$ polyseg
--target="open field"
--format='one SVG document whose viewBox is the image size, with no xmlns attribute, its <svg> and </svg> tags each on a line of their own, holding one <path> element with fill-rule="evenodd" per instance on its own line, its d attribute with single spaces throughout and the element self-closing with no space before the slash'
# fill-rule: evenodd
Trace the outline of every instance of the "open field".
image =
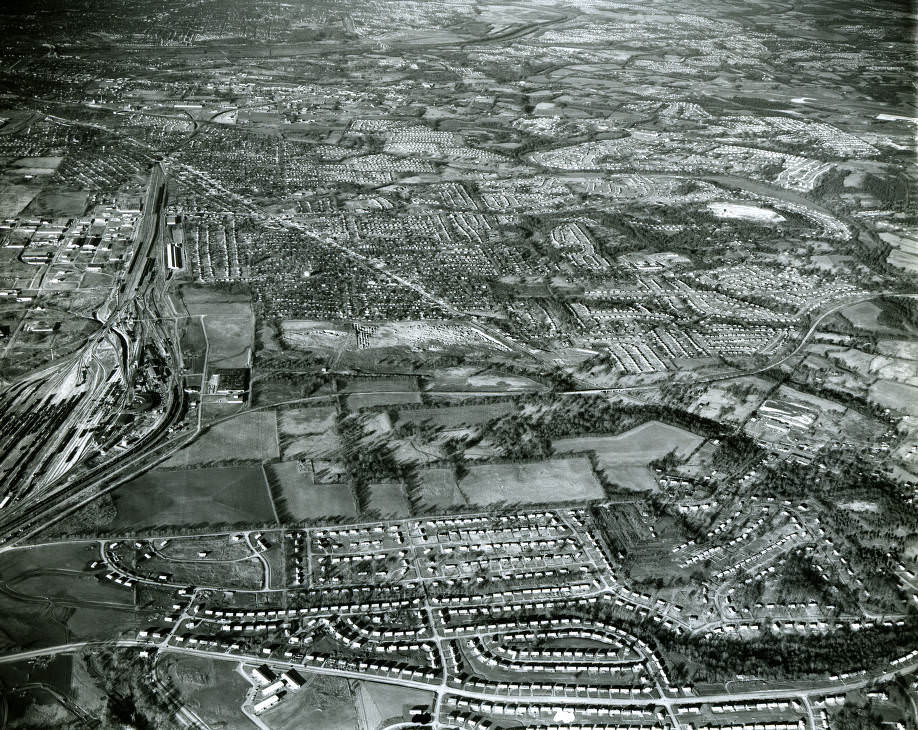
<svg viewBox="0 0 918 730">
<path fill-rule="evenodd" d="M 355 705 L 365 728 L 381 728 L 399 721 L 406 722 L 411 720 L 411 709 L 415 707 L 433 708 L 433 693 L 421 690 L 376 682 L 361 681 L 357 684 L 355 694 Z"/>
<path fill-rule="evenodd" d="M 254 316 L 250 302 L 227 302 L 204 306 L 196 304 L 195 309 L 205 309 L 203 320 L 208 342 L 208 364 L 213 367 L 234 368 L 245 367 L 250 364 L 252 343 L 254 334 Z"/>
<path fill-rule="evenodd" d="M 99 558 L 99 544 L 95 540 L 86 542 L 70 542 L 57 545 L 49 545 L 36 548 L 0 553 L 0 575 L 7 579 L 15 575 L 34 570 L 40 570 L 52 567 L 59 569 L 82 570 L 92 561 Z"/>
<path fill-rule="evenodd" d="M 478 425 L 512 412 L 514 408 L 511 403 L 497 400 L 493 403 L 474 405 L 463 405 L 448 407 L 413 409 L 406 409 L 399 412 L 399 420 L 419 424 L 427 424 L 442 428 L 460 428 L 466 426 Z"/>
<path fill-rule="evenodd" d="M 466 347 L 470 346 L 491 348 L 503 351 L 510 350 L 505 345 L 476 327 L 448 322 L 419 321 L 402 321 L 400 322 L 389 322 L 370 325 L 361 325 L 361 347 L 372 348 L 403 347 L 441 349 L 445 347 L 456 346 Z"/>
<path fill-rule="evenodd" d="M 168 677 L 179 690 L 183 702 L 211 726 L 221 727 L 225 730 L 248 730 L 252 727 L 251 723 L 242 713 L 240 708 L 250 685 L 236 670 L 236 663 L 219 661 L 203 657 L 168 655 L 159 662 L 163 676 Z"/>
<path fill-rule="evenodd" d="M 90 605 L 97 602 L 128 607 L 133 606 L 133 595 L 131 591 L 91 573 L 75 573 L 59 571 L 50 567 L 38 573 L 11 579 L 5 581 L 8 588 L 20 594 L 81 605 Z"/>
<path fill-rule="evenodd" d="M 236 417 L 211 427 L 194 442 L 176 453 L 161 465 L 165 468 L 184 468 L 190 466 L 241 460 L 261 461 L 276 458 L 280 455 L 278 444 L 276 419 L 275 412 L 269 410 L 243 413 Z"/>
<path fill-rule="evenodd" d="M 298 730 L 306 728 L 310 730 L 353 730 L 360 727 L 355 708 L 350 681 L 340 678 L 312 674 L 307 676 L 307 683 L 295 693 L 290 693 L 280 705 L 265 713 L 261 719 L 273 730 Z M 370 728 L 376 726 L 364 726 Z"/>
<path fill-rule="evenodd" d="M 250 366 L 255 328 L 254 312 L 248 296 L 229 293 L 192 285 L 181 287 L 181 302 L 191 318 L 203 323 L 206 335 L 209 366 L 227 368 Z"/>
<path fill-rule="evenodd" d="M 406 495 L 404 486 L 400 483 L 374 483 L 367 486 L 369 497 L 368 503 L 366 507 L 368 511 L 374 511 L 383 517 L 398 518 L 411 516 L 411 508 Z"/>
<path fill-rule="evenodd" d="M 392 378 L 355 378 L 348 381 L 342 392 L 352 394 L 347 396 L 346 402 L 349 410 L 354 411 L 365 408 L 383 405 L 416 404 L 422 402 L 416 378 L 400 377 Z"/>
<path fill-rule="evenodd" d="M 356 411 L 361 409 L 385 405 L 393 405 L 421 403 L 421 398 L 420 393 L 416 392 L 412 393 L 398 393 L 386 391 L 376 393 L 360 394 L 354 394 L 347 396 L 346 400 L 347 406 L 350 411 Z"/>
<path fill-rule="evenodd" d="M 83 191 L 44 189 L 31 202 L 25 212 L 30 215 L 44 217 L 68 217 L 79 216 L 84 213 L 89 197 L 88 193 Z"/>
<path fill-rule="evenodd" d="M 720 202 L 712 202 L 708 204 L 708 208 L 716 218 L 737 219 L 767 223 L 779 223 L 785 220 L 783 216 L 771 210 L 752 205 Z"/>
<path fill-rule="evenodd" d="M 417 477 L 420 484 L 420 497 L 423 504 L 428 505 L 436 509 L 447 509 L 454 506 L 467 504 L 466 500 L 458 487 L 454 472 L 451 468 L 436 467 L 418 470 Z"/>
<path fill-rule="evenodd" d="M 115 489 L 112 494 L 117 514 L 110 527 L 127 529 L 165 525 L 232 524 L 274 522 L 274 518 L 261 466 L 249 467 L 207 468 L 184 470 L 169 470 L 155 469 Z"/>
<path fill-rule="evenodd" d="M 761 402 L 765 394 L 771 387 L 768 382 L 760 378 L 751 377 L 730 382 L 743 385 L 743 389 L 739 391 L 724 385 L 715 383 L 708 386 L 691 405 L 688 410 L 700 416 L 714 420 L 720 420 L 736 423 L 743 422 L 755 409 Z"/>
<path fill-rule="evenodd" d="M 337 413 L 336 409 L 332 406 L 324 407 L 302 408 L 285 408 L 278 412 L 279 429 L 283 435 L 296 436 L 308 434 L 320 434 L 330 429 L 334 429 Z"/>
<path fill-rule="evenodd" d="M 354 498 L 349 487 L 345 484 L 315 484 L 311 470 L 304 472 L 300 471 L 296 461 L 285 461 L 270 464 L 265 467 L 280 486 L 283 503 L 279 508 L 284 510 L 294 520 L 313 520 L 325 517 L 357 517 L 357 511 Z"/>
<path fill-rule="evenodd" d="M 0 215 L 3 218 L 9 218 L 17 215 L 25 208 L 29 205 L 39 192 L 39 188 L 29 185 L 22 185 L 10 182 L 0 178 Z"/>
<path fill-rule="evenodd" d="M 558 439 L 553 442 L 555 453 L 566 453 L 590 451 L 594 452 L 598 466 L 610 480 L 617 483 L 626 482 L 650 484 L 642 477 L 638 477 L 635 472 L 625 473 L 617 479 L 617 472 L 623 466 L 644 467 L 651 462 L 675 451 L 676 455 L 685 459 L 704 439 L 684 429 L 655 421 L 649 421 L 624 433 L 614 436 L 577 437 Z"/>
<path fill-rule="evenodd" d="M 869 396 L 870 400 L 885 408 L 892 410 L 902 411 L 911 415 L 918 415 L 918 387 L 889 380 L 878 380 L 870 387 Z"/>
<path fill-rule="evenodd" d="M 460 480 L 459 487 L 470 504 L 486 505 L 504 502 L 531 504 L 575 500 L 599 499 L 605 495 L 592 470 L 589 460 L 584 457 L 570 457 L 532 463 L 510 464 L 487 464 L 470 466 L 467 475 Z"/>
</svg>

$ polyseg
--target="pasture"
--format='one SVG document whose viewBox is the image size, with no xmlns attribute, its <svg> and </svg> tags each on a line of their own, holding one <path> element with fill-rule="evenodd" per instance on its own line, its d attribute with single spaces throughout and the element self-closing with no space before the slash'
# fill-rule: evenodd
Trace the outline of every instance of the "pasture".
<svg viewBox="0 0 918 730">
<path fill-rule="evenodd" d="M 384 518 L 402 518 L 411 516 L 411 508 L 403 484 L 396 482 L 388 482 L 386 483 L 372 483 L 367 486 L 369 497 L 366 507 L 367 512 L 376 512 Z"/>
<path fill-rule="evenodd" d="M 194 442 L 174 454 L 161 465 L 166 468 L 182 468 L 228 461 L 262 461 L 278 458 L 280 454 L 278 443 L 276 416 L 274 410 L 241 412 L 238 416 L 210 427 Z"/>
<path fill-rule="evenodd" d="M 705 440 L 690 431 L 656 421 L 650 421 L 621 434 L 613 436 L 587 436 L 558 439 L 553 442 L 553 450 L 558 453 L 594 452 L 597 466 L 611 483 L 630 490 L 653 491 L 657 486 L 648 467 L 650 463 L 672 452 L 679 458 L 686 458 Z"/>
<path fill-rule="evenodd" d="M 453 507 L 468 504 L 459 488 L 452 468 L 435 467 L 418 470 L 417 475 L 420 486 L 420 499 L 424 507 L 428 506 L 435 510 L 446 510 Z"/>
<path fill-rule="evenodd" d="M 311 469 L 305 472 L 300 470 L 298 463 L 290 460 L 268 464 L 266 468 L 274 483 L 280 486 L 280 495 L 284 501 L 279 507 L 287 513 L 293 521 L 301 521 L 332 517 L 357 517 L 357 510 L 353 494 L 347 484 L 316 484 Z"/>
<path fill-rule="evenodd" d="M 177 470 L 155 469 L 117 488 L 111 492 L 117 515 L 109 526 L 114 529 L 133 529 L 172 525 L 192 525 L 245 524 L 274 522 L 274 515 L 261 466 L 255 466 Z"/>
<path fill-rule="evenodd" d="M 605 495 L 593 472 L 589 460 L 585 457 L 577 456 L 530 463 L 485 464 L 468 466 L 468 474 L 460 480 L 459 487 L 470 504 L 485 505 L 501 503 L 516 504 L 532 504 L 599 499 Z"/>
</svg>

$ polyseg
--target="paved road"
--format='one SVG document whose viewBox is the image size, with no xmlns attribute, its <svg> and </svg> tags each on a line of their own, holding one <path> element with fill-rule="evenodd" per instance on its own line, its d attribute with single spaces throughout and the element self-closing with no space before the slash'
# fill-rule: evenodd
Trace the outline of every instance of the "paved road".
<svg viewBox="0 0 918 730">
<path fill-rule="evenodd" d="M 705 703 L 713 704 L 788 699 L 816 699 L 824 696 L 852 691 L 914 673 L 918 668 L 918 659 L 897 668 L 868 674 L 857 679 L 831 682 L 827 680 L 822 684 L 803 689 L 791 687 L 730 692 L 684 697 L 646 698 L 608 698 L 557 696 L 550 694 L 536 694 L 525 696 L 512 696 L 487 692 L 481 692 L 448 686 L 443 690 L 445 694 L 477 700 L 515 704 L 562 704 L 577 706 L 598 705 L 614 707 L 633 707 L 651 704 L 663 707 L 670 705 L 675 707 Z M 368 680 L 435 692 L 443 685 L 395 677 L 379 676 L 327 667 L 305 666 L 300 663 L 255 655 L 247 656 L 173 646 L 152 645 L 134 640 L 121 640 L 113 642 L 78 642 L 0 656 L 0 663 L 10 663 L 40 657 L 72 653 L 89 646 L 146 646 L 162 652 L 207 657 L 221 661 L 263 663 L 285 668 L 296 668 L 302 671 L 360 680 Z"/>
</svg>

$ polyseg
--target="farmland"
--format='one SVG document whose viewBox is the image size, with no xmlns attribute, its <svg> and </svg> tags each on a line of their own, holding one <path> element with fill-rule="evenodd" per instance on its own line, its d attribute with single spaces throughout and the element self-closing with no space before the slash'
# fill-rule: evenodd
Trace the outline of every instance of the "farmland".
<svg viewBox="0 0 918 730">
<path fill-rule="evenodd" d="M 517 464 L 485 464 L 469 466 L 467 475 L 460 480 L 459 488 L 470 504 L 485 506 L 502 503 L 511 504 L 536 504 L 557 501 L 578 501 L 603 498 L 603 491 L 593 473 L 589 460 L 583 457 L 555 458 L 549 461 Z"/>
<path fill-rule="evenodd" d="M 366 486 L 368 497 L 362 510 L 372 514 L 377 514 L 383 517 L 408 517 L 411 513 L 411 507 L 404 486 L 400 483 L 386 482 L 388 483 L 372 483 Z"/>
<path fill-rule="evenodd" d="M 165 468 L 184 468 L 230 461 L 264 461 L 279 457 L 277 425 L 275 413 L 269 410 L 242 413 L 230 419 L 209 427 L 195 442 L 179 451 L 161 465 Z"/>
<path fill-rule="evenodd" d="M 117 514 L 110 525 L 111 529 L 127 528 L 132 529 L 180 525 L 217 524 L 222 523 L 235 524 L 273 522 L 274 518 L 261 466 L 255 467 L 240 467 L 185 469 L 155 469 L 114 490 L 112 496 Z M 155 490 L 157 501 L 152 507 L 148 496 Z"/>
<path fill-rule="evenodd" d="M 340 517 L 357 517 L 354 498 L 348 485 L 344 484 L 315 484 L 312 469 L 304 469 L 300 463 L 295 461 L 283 461 L 270 464 L 265 468 L 271 476 L 279 485 L 285 511 L 293 521 L 314 520 L 319 518 Z"/>
<path fill-rule="evenodd" d="M 453 469 L 433 467 L 419 470 L 418 475 L 420 483 L 420 499 L 423 505 L 429 505 L 431 509 L 440 512 L 446 511 L 457 506 L 467 504 L 466 500 L 459 488 Z"/>
<path fill-rule="evenodd" d="M 684 458 L 701 443 L 703 439 L 681 428 L 655 421 L 650 421 L 616 436 L 597 436 L 556 439 L 553 443 L 553 448 L 558 453 L 566 453 L 588 451 L 594 452 L 599 463 L 604 466 L 613 467 L 619 464 L 645 464 L 673 452 Z"/>
</svg>

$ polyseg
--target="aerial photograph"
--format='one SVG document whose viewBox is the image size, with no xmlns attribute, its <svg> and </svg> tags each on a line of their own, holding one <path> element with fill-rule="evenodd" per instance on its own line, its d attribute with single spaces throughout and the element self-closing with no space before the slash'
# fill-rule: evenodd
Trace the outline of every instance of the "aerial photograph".
<svg viewBox="0 0 918 730">
<path fill-rule="evenodd" d="M 918 730 L 918 1 L 888 0 L 5 0 L 0 18 L 0 730 Z"/>
</svg>

